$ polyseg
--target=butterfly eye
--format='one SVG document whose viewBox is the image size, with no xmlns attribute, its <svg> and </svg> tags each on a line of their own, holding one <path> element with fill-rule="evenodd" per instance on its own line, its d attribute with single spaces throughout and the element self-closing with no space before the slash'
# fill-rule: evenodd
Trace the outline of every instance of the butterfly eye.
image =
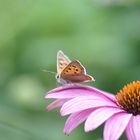
<svg viewBox="0 0 140 140">
<path fill-rule="evenodd" d="M 56 79 L 59 79 L 60 77 L 60 75 L 56 75 Z"/>
</svg>

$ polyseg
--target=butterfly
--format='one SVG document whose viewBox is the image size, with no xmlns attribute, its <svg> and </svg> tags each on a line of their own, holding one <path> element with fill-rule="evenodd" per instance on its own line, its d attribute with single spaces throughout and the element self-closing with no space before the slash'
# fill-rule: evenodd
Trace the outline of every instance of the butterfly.
<svg viewBox="0 0 140 140">
<path fill-rule="evenodd" d="M 58 82 L 62 84 L 73 83 L 78 83 L 91 81 L 95 81 L 93 77 L 87 74 L 86 75 L 86 70 L 82 64 L 77 60 L 75 60 L 71 61 L 60 49 L 57 53 L 57 73 L 56 78 Z"/>
</svg>

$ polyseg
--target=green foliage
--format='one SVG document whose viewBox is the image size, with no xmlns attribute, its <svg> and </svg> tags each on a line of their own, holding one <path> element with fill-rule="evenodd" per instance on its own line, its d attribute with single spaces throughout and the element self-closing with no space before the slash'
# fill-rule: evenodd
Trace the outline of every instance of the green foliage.
<svg viewBox="0 0 140 140">
<path fill-rule="evenodd" d="M 123 85 L 132 81 L 140 79 L 140 59 L 139 55 L 140 49 L 140 12 L 139 1 L 135 0 L 115 1 L 110 2 L 107 0 L 94 1 L 80 0 L 61 1 L 53 0 L 42 0 L 38 1 L 34 0 L 1 0 L 0 3 L 0 138 L 3 140 L 51 140 L 62 139 L 69 140 L 102 139 L 102 127 L 91 133 L 85 134 L 83 130 L 83 126 L 78 129 L 68 137 L 63 134 L 63 126 L 65 119 L 61 118 L 58 112 L 54 111 L 50 113 L 46 112 L 46 107 L 49 102 L 45 101 L 44 96 L 48 90 L 57 86 L 56 83 L 55 76 L 48 73 L 43 73 L 43 69 L 54 71 L 56 71 L 56 54 L 58 50 L 62 50 L 72 59 L 76 59 L 80 60 L 87 70 L 87 72 L 95 77 L 96 81 L 95 83 L 88 83 L 91 85 L 116 94 Z"/>
</svg>

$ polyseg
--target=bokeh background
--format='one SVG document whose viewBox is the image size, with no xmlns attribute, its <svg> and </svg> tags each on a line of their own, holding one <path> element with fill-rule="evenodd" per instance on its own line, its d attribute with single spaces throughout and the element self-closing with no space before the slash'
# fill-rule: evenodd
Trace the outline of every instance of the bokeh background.
<svg viewBox="0 0 140 140">
<path fill-rule="evenodd" d="M 56 83 L 55 76 L 52 74 L 43 72 L 44 69 L 56 72 L 56 54 L 58 50 L 62 50 L 65 53 L 72 59 L 79 59 L 86 68 L 88 73 L 94 76 L 97 82 L 88 84 L 115 94 L 127 83 L 140 79 L 140 13 L 139 0 L 59 0 L 61 1 L 53 0 L 0 0 L 0 139 L 3 140 L 102 140 L 103 128 L 102 126 L 93 132 L 85 133 L 83 124 L 75 130 L 70 136 L 65 136 L 63 133 L 63 127 L 66 117 L 61 118 L 58 110 L 57 109 L 51 112 L 46 112 L 46 106 L 51 102 L 45 100 L 44 96 L 47 91 L 58 86 Z M 121 139 L 126 139 L 124 135 Z"/>
</svg>

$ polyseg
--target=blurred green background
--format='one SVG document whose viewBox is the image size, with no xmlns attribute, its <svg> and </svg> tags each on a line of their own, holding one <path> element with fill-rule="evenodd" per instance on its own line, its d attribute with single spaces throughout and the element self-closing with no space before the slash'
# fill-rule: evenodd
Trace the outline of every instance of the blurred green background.
<svg viewBox="0 0 140 140">
<path fill-rule="evenodd" d="M 86 68 L 88 73 L 94 76 L 97 82 L 88 84 L 115 94 L 124 85 L 134 80 L 140 80 L 140 9 L 138 0 L 69 0 L 59 0 L 61 1 L 53 0 L 0 0 L 0 139 L 3 140 L 102 140 L 103 126 L 90 133 L 85 133 L 83 124 L 75 130 L 70 136 L 65 136 L 63 133 L 63 126 L 66 118 L 61 118 L 58 110 L 47 113 L 46 106 L 51 102 L 45 100 L 44 96 L 47 91 L 53 88 L 57 87 L 55 76 L 49 73 L 46 73 L 42 71 L 44 69 L 52 71 L 56 71 L 56 54 L 58 50 L 62 50 L 65 53 L 72 59 L 79 59 Z M 121 139 L 126 139 L 124 135 Z"/>
</svg>

